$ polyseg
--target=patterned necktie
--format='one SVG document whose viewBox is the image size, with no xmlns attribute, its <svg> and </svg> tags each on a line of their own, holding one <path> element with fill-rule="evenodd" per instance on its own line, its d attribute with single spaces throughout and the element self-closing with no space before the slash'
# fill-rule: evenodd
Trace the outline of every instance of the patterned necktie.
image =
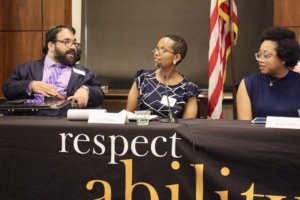
<svg viewBox="0 0 300 200">
<path fill-rule="evenodd" d="M 50 84 L 56 89 L 59 89 L 56 87 L 56 83 L 58 79 L 60 76 L 62 69 L 66 66 L 59 64 L 55 64 L 51 66 L 52 71 L 50 75 L 46 81 L 44 82 Z M 40 103 L 44 102 L 44 95 L 40 94 L 34 94 L 34 99 L 27 99 L 26 103 L 31 103 L 29 104 L 36 103 Z"/>
<path fill-rule="evenodd" d="M 60 64 L 56 64 L 52 66 L 52 72 L 46 81 L 46 83 L 50 84 L 54 86 L 55 86 L 56 83 L 59 77 L 63 67 L 65 66 Z"/>
</svg>

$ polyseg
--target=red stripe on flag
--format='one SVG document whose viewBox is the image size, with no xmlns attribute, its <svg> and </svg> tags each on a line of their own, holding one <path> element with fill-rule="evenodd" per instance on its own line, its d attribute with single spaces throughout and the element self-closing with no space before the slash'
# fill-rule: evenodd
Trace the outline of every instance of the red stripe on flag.
<svg viewBox="0 0 300 200">
<path fill-rule="evenodd" d="M 211 34 L 216 23 L 218 18 L 218 10 L 217 6 L 215 6 L 212 12 L 210 20 L 210 37 L 211 35 Z"/>
<path fill-rule="evenodd" d="M 214 111 L 219 99 L 219 97 L 223 88 L 222 75 L 223 74 L 219 73 L 219 76 L 217 84 L 211 96 L 211 100 L 209 102 L 209 108 L 208 112 L 210 113 L 210 116 Z"/>
<path fill-rule="evenodd" d="M 223 89 L 223 83 L 225 80 L 225 75 L 228 56 L 225 55 L 231 47 L 231 36 L 229 31 L 231 27 L 230 22 L 224 20 L 218 12 L 221 8 L 223 17 L 230 18 L 230 9 L 228 1 L 232 1 L 233 11 L 232 15 L 233 19 L 232 20 L 237 28 L 238 22 L 237 13 L 235 12 L 236 6 L 234 0 L 228 0 L 224 2 L 218 8 L 218 1 L 211 1 L 211 7 L 212 7 L 210 16 L 210 50 L 211 54 L 209 58 L 209 67 L 208 71 L 209 83 L 214 83 L 211 85 L 209 85 L 209 93 L 208 114 L 211 118 L 213 113 L 215 118 L 222 118 L 222 107 L 215 107 L 222 102 L 222 98 L 219 97 L 222 95 Z M 237 36 L 237 30 L 234 30 L 234 38 L 238 37 Z M 217 35 L 211 33 L 216 30 L 219 31 Z M 213 41 L 216 44 L 211 44 Z M 218 69 L 220 71 L 214 71 Z"/>
</svg>

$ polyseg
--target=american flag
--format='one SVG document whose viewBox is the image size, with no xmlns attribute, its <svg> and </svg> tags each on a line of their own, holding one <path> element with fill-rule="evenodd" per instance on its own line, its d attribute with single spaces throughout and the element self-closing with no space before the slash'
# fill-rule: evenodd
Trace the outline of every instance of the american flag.
<svg viewBox="0 0 300 200">
<path fill-rule="evenodd" d="M 222 107 L 223 97 L 223 85 L 226 79 L 226 72 L 227 60 L 231 51 L 231 33 L 230 31 L 232 28 L 233 32 L 234 44 L 236 44 L 237 38 L 238 27 L 237 8 L 234 0 L 211 0 L 210 15 L 210 29 L 209 52 L 209 59 L 208 78 L 209 82 L 208 93 L 208 117 L 212 119 L 222 119 L 223 117 Z M 230 10 L 230 5 L 232 9 L 232 16 Z"/>
</svg>

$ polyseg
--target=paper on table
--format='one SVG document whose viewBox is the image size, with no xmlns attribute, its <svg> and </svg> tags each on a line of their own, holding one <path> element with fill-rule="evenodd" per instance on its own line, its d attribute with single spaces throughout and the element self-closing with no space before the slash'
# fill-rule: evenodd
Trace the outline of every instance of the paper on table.
<svg viewBox="0 0 300 200">
<path fill-rule="evenodd" d="M 94 112 L 94 111 L 106 113 L 107 112 L 106 109 L 69 109 L 67 113 L 67 119 L 70 120 L 88 120 L 90 113 Z"/>
<path fill-rule="evenodd" d="M 93 111 L 95 112 L 91 112 L 89 116 L 88 123 L 92 123 L 107 124 L 122 124 L 129 123 L 127 116 L 125 113 L 109 113 L 101 112 Z"/>
<path fill-rule="evenodd" d="M 267 117 L 266 126 L 264 127 L 269 128 L 274 128 L 291 129 L 300 129 L 300 118 L 290 117 L 275 117 L 269 116 Z"/>
</svg>

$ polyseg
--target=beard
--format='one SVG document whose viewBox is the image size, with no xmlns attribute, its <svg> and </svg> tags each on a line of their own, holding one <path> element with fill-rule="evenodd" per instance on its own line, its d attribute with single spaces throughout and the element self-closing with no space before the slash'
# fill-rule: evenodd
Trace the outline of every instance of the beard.
<svg viewBox="0 0 300 200">
<path fill-rule="evenodd" d="M 72 49 L 69 50 L 65 52 L 63 52 L 55 46 L 54 53 L 54 58 L 60 63 L 67 66 L 71 66 L 75 64 L 77 60 L 77 54 L 76 50 Z M 72 54 L 73 55 L 72 57 L 68 57 L 68 54 Z"/>
</svg>

